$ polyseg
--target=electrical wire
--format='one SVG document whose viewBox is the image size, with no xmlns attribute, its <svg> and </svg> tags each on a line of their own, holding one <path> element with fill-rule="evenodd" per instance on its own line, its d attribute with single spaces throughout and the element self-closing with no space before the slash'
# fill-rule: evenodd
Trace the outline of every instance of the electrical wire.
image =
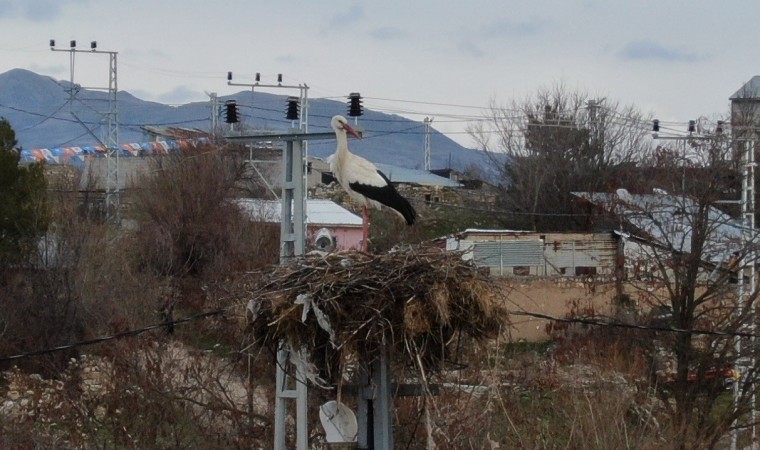
<svg viewBox="0 0 760 450">
<path fill-rule="evenodd" d="M 225 312 L 224 308 L 196 314 L 172 321 L 168 321 L 122 332 L 114 334 L 76 342 L 55 347 L 22 353 L 8 356 L 0 357 L 0 362 L 10 361 L 30 358 L 31 357 L 54 353 L 62 351 L 96 344 L 122 338 L 137 336 L 149 331 L 189 322 L 208 317 L 219 315 Z"/>
<path fill-rule="evenodd" d="M 564 323 L 581 324 L 600 327 L 619 328 L 671 333 L 739 338 L 760 338 L 760 334 L 756 333 L 735 331 L 721 331 L 702 329 L 683 329 L 679 328 L 606 321 L 593 318 L 571 317 L 560 317 L 547 314 L 522 310 L 514 310 L 507 313 L 517 316 L 524 316 Z M 223 314 L 229 308 L 222 308 L 192 315 L 176 320 L 163 322 L 114 334 L 76 342 L 54 347 L 7 356 L 0 357 L 0 362 L 19 360 L 58 352 L 75 348 L 83 347 L 118 339 L 138 336 L 146 332 L 171 326 L 190 322 L 209 317 Z"/>
<path fill-rule="evenodd" d="M 701 329 L 685 329 L 669 327 L 635 324 L 620 322 L 604 321 L 591 318 L 569 317 L 558 317 L 546 314 L 526 311 L 509 311 L 509 314 L 520 316 L 526 316 L 565 323 L 583 324 L 587 325 L 604 327 L 634 329 L 639 330 L 664 332 L 680 334 L 706 335 L 711 336 L 749 338 L 759 338 L 760 334 L 748 332 L 730 331 L 720 331 Z"/>
</svg>

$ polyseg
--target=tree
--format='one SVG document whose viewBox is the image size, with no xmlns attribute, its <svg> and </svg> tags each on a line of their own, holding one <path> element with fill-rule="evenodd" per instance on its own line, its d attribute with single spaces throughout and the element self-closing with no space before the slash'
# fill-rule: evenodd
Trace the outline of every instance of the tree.
<svg viewBox="0 0 760 450">
<path fill-rule="evenodd" d="M 687 159 L 663 157 L 660 150 L 651 162 L 653 170 L 671 177 L 662 180 L 664 189 L 647 195 L 622 193 L 608 205 L 610 210 L 625 219 L 631 238 L 626 242 L 627 264 L 626 294 L 639 305 L 640 322 L 647 326 L 676 330 L 643 332 L 635 342 L 648 361 L 651 383 L 670 417 L 677 434 L 678 448 L 715 448 L 733 426 L 747 426 L 754 396 L 758 391 L 760 378 L 754 365 L 741 364 L 742 359 L 754 355 L 757 350 L 755 341 L 734 334 L 753 330 L 757 288 L 749 283 L 752 268 L 757 261 L 756 239 L 730 215 L 721 210 L 725 193 L 734 189 L 737 177 L 730 176 L 737 165 L 732 156 L 736 149 L 724 139 L 716 135 L 692 139 L 687 137 L 681 142 L 688 145 Z M 737 365 L 741 377 L 733 385 L 733 393 L 726 388 Z M 672 153 L 672 149 L 659 149 Z"/>
<path fill-rule="evenodd" d="M 6 267 L 24 262 L 37 248 L 37 240 L 46 231 L 49 220 L 49 209 L 46 197 L 46 183 L 42 164 L 19 165 L 20 151 L 16 146 L 15 132 L 8 121 L 2 117 L 0 121 L 0 267 Z"/>
<path fill-rule="evenodd" d="M 586 93 L 569 91 L 561 84 L 549 89 L 541 89 L 534 96 L 521 101 L 514 101 L 509 107 L 492 104 L 486 120 L 470 128 L 469 133 L 500 170 L 505 206 L 522 214 L 523 220 L 516 222 L 511 226 L 536 230 L 566 229 L 573 224 L 567 220 L 567 215 L 573 212 L 571 191 L 593 191 L 614 181 L 613 169 L 637 161 L 646 146 L 644 139 L 648 131 L 640 125 L 644 123 L 643 115 L 632 106 L 622 107 L 612 101 L 591 99 Z M 507 155 L 507 163 L 500 162 L 503 155 Z"/>
<path fill-rule="evenodd" d="M 229 271 L 240 270 L 275 262 L 278 254 L 276 233 L 264 224 L 251 222 L 233 201 L 239 195 L 240 179 L 244 169 L 242 162 L 214 147 L 206 147 L 191 153 L 157 157 L 151 163 L 154 169 L 140 181 L 141 189 L 137 191 L 134 212 L 141 228 L 135 237 L 141 267 L 148 272 L 171 278 L 194 278 L 209 281 L 226 275 Z"/>
</svg>

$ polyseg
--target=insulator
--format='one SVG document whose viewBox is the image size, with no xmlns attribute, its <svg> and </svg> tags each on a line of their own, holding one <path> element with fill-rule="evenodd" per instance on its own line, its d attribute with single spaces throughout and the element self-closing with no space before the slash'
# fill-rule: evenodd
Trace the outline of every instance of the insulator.
<svg viewBox="0 0 760 450">
<path fill-rule="evenodd" d="M 363 115 L 363 110 L 361 96 L 359 93 L 352 93 L 347 97 L 349 98 L 348 107 L 348 115 L 351 117 L 358 117 Z"/>
<path fill-rule="evenodd" d="M 227 100 L 225 103 L 225 123 L 239 123 L 239 117 L 238 112 L 237 105 L 235 100 Z"/>
<path fill-rule="evenodd" d="M 227 75 L 227 79 L 228 81 L 232 81 L 232 72 L 230 71 L 228 71 Z"/>
<path fill-rule="evenodd" d="M 722 121 L 717 121 L 717 125 L 715 131 L 716 134 L 722 134 L 723 132 L 723 128 L 724 122 Z"/>
<path fill-rule="evenodd" d="M 97 42 L 95 41 L 91 41 L 90 46 L 91 50 L 96 50 L 97 46 Z"/>
<path fill-rule="evenodd" d="M 55 47 L 55 45 L 56 41 L 54 39 L 50 39 L 50 42 L 49 40 L 50 47 Z"/>
<path fill-rule="evenodd" d="M 688 127 L 688 132 L 695 132 L 696 130 L 696 121 L 694 120 L 689 120 Z"/>
<path fill-rule="evenodd" d="M 653 126 L 652 131 L 655 132 L 659 132 L 660 130 L 659 120 L 658 119 L 654 119 L 653 122 Z"/>
<path fill-rule="evenodd" d="M 260 82 L 260 73 L 257 72 L 255 75 L 255 80 L 257 83 Z"/>
<path fill-rule="evenodd" d="M 70 46 L 71 48 L 75 48 L 76 46 L 76 40 L 71 40 L 70 42 Z"/>
<path fill-rule="evenodd" d="M 286 119 L 291 120 L 299 120 L 299 98 L 294 96 L 289 96 L 287 99 Z"/>
</svg>

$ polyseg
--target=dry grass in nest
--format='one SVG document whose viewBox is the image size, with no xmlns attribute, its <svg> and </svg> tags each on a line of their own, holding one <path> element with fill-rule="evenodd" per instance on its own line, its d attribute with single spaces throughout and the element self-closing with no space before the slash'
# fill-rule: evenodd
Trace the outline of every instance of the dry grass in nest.
<svg viewBox="0 0 760 450">
<path fill-rule="evenodd" d="M 381 255 L 352 252 L 306 256 L 289 265 L 278 266 L 248 289 L 240 305 L 248 310 L 248 326 L 254 339 L 252 345 L 275 348 L 284 341 L 293 349 L 306 349 L 322 378 L 334 381 L 344 361 L 359 358 L 358 352 L 371 356 L 382 346 L 389 348 L 391 359 L 403 364 L 416 366 L 422 360 L 427 369 L 439 367 L 449 355 L 449 344 L 455 336 L 460 335 L 480 340 L 496 336 L 507 325 L 506 297 L 495 282 L 456 252 L 449 252 L 433 247 L 408 247 Z"/>
</svg>

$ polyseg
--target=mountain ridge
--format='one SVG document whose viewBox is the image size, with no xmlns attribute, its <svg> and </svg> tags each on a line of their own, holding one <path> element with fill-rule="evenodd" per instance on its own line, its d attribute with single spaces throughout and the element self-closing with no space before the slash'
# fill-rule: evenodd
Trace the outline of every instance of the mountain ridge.
<svg viewBox="0 0 760 450">
<path fill-rule="evenodd" d="M 70 103 L 71 83 L 23 69 L 13 69 L 0 74 L 0 116 L 5 117 L 14 129 L 20 147 L 26 149 L 97 145 L 102 131 L 103 115 L 108 104 L 107 92 L 74 87 L 78 92 Z M 399 116 L 365 109 L 358 123 L 365 129 L 365 139 L 352 142 L 352 151 L 372 161 L 416 169 L 424 166 L 424 124 Z M 126 91 L 119 91 L 117 95 L 120 129 L 118 143 L 144 142 L 148 139 L 140 128 L 146 125 L 177 126 L 210 130 L 211 102 L 191 102 L 177 107 L 140 99 Z M 281 131 L 291 128 L 291 122 L 285 119 L 286 96 L 247 90 L 219 97 L 221 106 L 227 100 L 236 99 L 243 123 L 257 129 Z M 433 168 L 449 168 L 464 170 L 472 166 L 477 166 L 488 171 L 488 159 L 482 152 L 464 147 L 433 129 L 431 135 L 431 162 Z M 333 115 L 346 113 L 346 103 L 327 99 L 309 99 L 309 132 L 330 131 L 329 121 Z M 310 155 L 324 157 L 334 152 L 334 143 L 330 141 L 316 141 L 309 144 Z"/>
</svg>

